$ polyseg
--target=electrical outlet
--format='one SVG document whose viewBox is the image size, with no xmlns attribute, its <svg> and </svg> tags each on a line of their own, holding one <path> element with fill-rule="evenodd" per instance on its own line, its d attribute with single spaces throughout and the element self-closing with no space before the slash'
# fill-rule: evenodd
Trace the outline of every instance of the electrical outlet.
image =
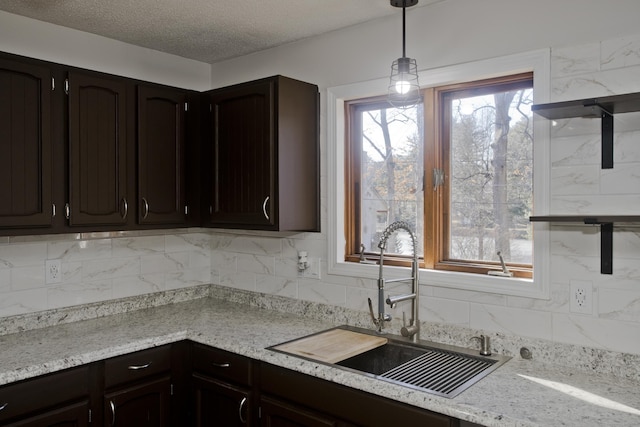
<svg viewBox="0 0 640 427">
<path fill-rule="evenodd" d="M 592 314 L 593 310 L 593 295 L 592 283 L 588 281 L 580 281 L 576 280 L 570 282 L 570 309 L 572 313 L 588 314 Z"/>
<path fill-rule="evenodd" d="M 308 257 L 307 264 L 307 268 L 302 271 L 298 270 L 298 277 L 310 278 L 313 279 L 320 280 L 320 276 L 321 258 L 316 258 Z"/>
<path fill-rule="evenodd" d="M 57 259 L 52 260 L 47 260 L 45 264 L 45 276 L 47 284 L 53 284 L 62 282 L 61 260 Z"/>
</svg>

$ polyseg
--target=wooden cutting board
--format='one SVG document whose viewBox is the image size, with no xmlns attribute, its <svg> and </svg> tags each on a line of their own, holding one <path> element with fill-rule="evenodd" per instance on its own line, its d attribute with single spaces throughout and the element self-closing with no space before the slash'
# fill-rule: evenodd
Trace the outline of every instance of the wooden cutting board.
<svg viewBox="0 0 640 427">
<path fill-rule="evenodd" d="M 388 343 L 386 338 L 340 329 L 333 329 L 321 333 L 305 337 L 275 346 L 274 345 L 273 349 L 327 363 L 335 363 Z"/>
</svg>

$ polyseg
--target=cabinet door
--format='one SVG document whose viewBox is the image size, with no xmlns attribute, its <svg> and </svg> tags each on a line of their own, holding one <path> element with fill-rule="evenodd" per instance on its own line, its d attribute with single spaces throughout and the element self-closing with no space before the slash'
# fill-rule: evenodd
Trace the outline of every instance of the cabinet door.
<svg viewBox="0 0 640 427">
<path fill-rule="evenodd" d="M 319 427 L 338 426 L 337 421 L 327 416 L 310 411 L 304 408 L 300 407 L 263 396 L 260 401 L 261 423 L 261 427 Z"/>
<path fill-rule="evenodd" d="M 20 227 L 51 226 L 52 216 L 51 134 L 50 130 L 51 110 L 51 73 L 48 68 L 4 59 L 0 59 L 0 183 L 0 227 Z"/>
<path fill-rule="evenodd" d="M 249 426 L 253 425 L 252 421 L 251 400 L 251 394 L 248 390 L 221 381 L 195 374 L 192 377 L 193 382 L 194 396 L 195 401 L 194 405 L 195 423 L 196 427 L 220 427 Z"/>
<path fill-rule="evenodd" d="M 124 82 L 106 77 L 90 75 L 73 72 L 69 74 L 69 139 L 70 171 L 69 202 L 70 206 L 69 225 L 118 225 L 125 224 L 128 213 L 127 182 L 126 95 L 126 87 Z"/>
<path fill-rule="evenodd" d="M 16 421 L 4 426 L 6 427 L 85 427 L 89 426 L 89 406 L 87 401 L 75 404 L 48 411 L 42 414 L 22 420 Z"/>
<path fill-rule="evenodd" d="M 0 426 L 22 426 L 86 426 L 89 418 L 89 410 L 88 401 L 90 393 L 89 367 L 83 366 L 30 379 L 0 387 Z"/>
<path fill-rule="evenodd" d="M 138 223 L 143 224 L 181 224 L 186 221 L 185 208 L 185 107 L 187 99 L 186 92 L 176 89 L 147 86 L 138 86 Z"/>
<path fill-rule="evenodd" d="M 105 394 L 104 407 L 105 418 L 104 425 L 108 427 L 161 427 L 169 425 L 170 415 L 169 411 L 171 382 L 169 377 L 161 378 L 125 387 L 109 392 Z"/>
<path fill-rule="evenodd" d="M 259 81 L 211 92 L 212 134 L 213 143 L 212 152 L 212 188 L 210 196 L 210 223 L 221 226 L 256 228 L 263 228 L 275 225 L 276 194 L 274 194 L 274 118 L 274 81 Z"/>
</svg>

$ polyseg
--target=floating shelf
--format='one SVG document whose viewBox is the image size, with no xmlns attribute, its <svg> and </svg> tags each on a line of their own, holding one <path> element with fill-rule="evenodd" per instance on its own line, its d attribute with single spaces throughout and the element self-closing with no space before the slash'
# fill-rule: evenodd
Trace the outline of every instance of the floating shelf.
<svg viewBox="0 0 640 427">
<path fill-rule="evenodd" d="M 533 105 L 531 110 L 540 115 L 548 119 L 563 119 L 580 117 L 585 118 L 601 118 L 601 135 L 602 153 L 601 166 L 604 170 L 613 168 L 613 135 L 614 131 L 613 120 L 613 115 L 618 114 L 640 111 L 640 93 L 633 93 L 628 94 L 561 102 Z"/>
<path fill-rule="evenodd" d="M 613 270 L 612 266 L 613 254 L 613 223 L 640 223 L 640 215 L 592 215 L 588 216 L 568 215 L 551 215 L 549 216 L 530 216 L 530 222 L 548 222 L 581 223 L 589 225 L 600 225 L 601 239 L 601 274 L 612 274 Z"/>
</svg>

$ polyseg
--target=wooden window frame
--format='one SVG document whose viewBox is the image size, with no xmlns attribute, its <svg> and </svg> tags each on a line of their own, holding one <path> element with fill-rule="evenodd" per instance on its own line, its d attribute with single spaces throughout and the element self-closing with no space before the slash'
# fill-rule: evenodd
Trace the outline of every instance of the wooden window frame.
<svg viewBox="0 0 640 427">
<path fill-rule="evenodd" d="M 483 262 L 448 259 L 449 205 L 450 201 L 449 164 L 449 144 L 443 140 L 446 136 L 448 123 L 444 110 L 445 106 L 443 100 L 446 95 L 453 93 L 473 92 L 486 90 L 490 92 L 497 87 L 511 87 L 529 83 L 533 86 L 533 72 L 528 72 L 508 76 L 423 89 L 424 142 L 424 243 L 424 257 L 420 259 L 420 268 L 487 275 L 490 270 L 501 270 L 501 265 L 496 262 Z M 355 112 L 361 111 L 367 107 L 383 107 L 388 105 L 385 96 L 349 101 L 345 103 L 345 237 L 345 262 L 360 262 L 363 257 L 360 253 L 360 232 L 361 228 L 360 201 L 361 144 L 356 143 L 358 132 L 362 133 L 362 124 L 357 121 Z M 531 279 L 533 275 L 533 266 L 528 264 L 506 263 L 514 277 Z M 411 261 L 410 257 L 385 255 L 385 265 L 410 266 Z M 444 184 L 433 191 L 434 187 L 432 172 L 434 168 L 444 170 L 445 177 Z M 367 248 L 364 257 L 367 261 L 379 262 L 379 255 L 376 248 Z"/>
</svg>

